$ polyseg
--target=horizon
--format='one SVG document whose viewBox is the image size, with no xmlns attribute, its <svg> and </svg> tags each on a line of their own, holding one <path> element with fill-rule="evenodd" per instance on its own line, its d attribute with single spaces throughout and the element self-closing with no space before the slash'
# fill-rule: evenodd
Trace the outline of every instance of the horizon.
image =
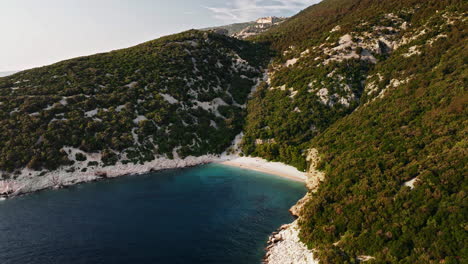
<svg viewBox="0 0 468 264">
<path fill-rule="evenodd" d="M 155 1 L 143 0 L 136 3 L 129 0 L 103 0 L 96 3 L 90 0 L 74 0 L 65 2 L 58 0 L 47 0 L 39 2 L 31 0 L 17 0 L 0 2 L 0 23 L 6 25 L 14 23 L 12 27 L 5 27 L 4 35 L 8 36 L 0 45 L 0 73 L 17 72 L 53 64 L 68 59 L 96 54 L 131 47 L 141 43 L 192 29 L 200 29 L 238 23 L 254 21 L 259 18 L 267 16 L 276 16 L 289 17 L 309 6 L 320 2 L 320 0 L 235 0 L 228 3 L 218 3 L 214 0 L 197 0 L 186 3 L 181 0 L 175 0 L 170 3 L 164 3 L 160 0 Z"/>
</svg>

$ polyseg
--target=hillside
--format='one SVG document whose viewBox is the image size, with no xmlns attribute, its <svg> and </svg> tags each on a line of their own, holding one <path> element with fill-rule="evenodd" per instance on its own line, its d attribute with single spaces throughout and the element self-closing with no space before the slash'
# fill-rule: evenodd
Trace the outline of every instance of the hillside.
<svg viewBox="0 0 468 264">
<path fill-rule="evenodd" d="M 278 17 L 267 17 L 263 18 L 260 18 L 255 21 L 248 22 L 244 23 L 238 23 L 222 26 L 203 29 L 201 30 L 212 31 L 240 39 L 244 39 L 255 36 L 268 31 L 284 22 L 288 18 Z"/>
<path fill-rule="evenodd" d="M 252 38 L 253 40 L 270 44 L 277 54 L 273 62 L 269 67 L 269 80 L 260 87 L 258 95 L 252 102 L 245 133 L 244 150 L 249 155 L 256 155 L 292 164 L 301 169 L 306 169 L 304 150 L 308 148 L 306 143 L 340 118 L 349 114 L 360 105 L 378 95 L 392 78 L 388 73 L 378 75 L 371 71 L 397 51 L 410 54 L 410 50 L 417 42 L 418 29 L 422 30 L 422 25 L 429 15 L 437 9 L 443 10 L 447 4 L 440 1 L 428 1 L 426 5 L 432 7 L 419 10 L 413 7 L 417 1 L 373 1 L 354 1 L 344 1 L 339 5 L 334 1 L 325 1 L 309 8 L 277 27 L 260 36 Z M 367 83 L 379 76 L 380 80 L 380 87 L 366 87 Z M 433 32 L 426 37 L 436 37 L 440 32 Z M 395 8 L 406 3 L 408 8 Z M 405 78 L 398 78 L 399 81 L 406 81 Z M 262 144 L 269 141 L 274 144 Z"/>
<path fill-rule="evenodd" d="M 301 240 L 316 251 L 315 255 L 323 263 L 350 263 L 366 260 L 370 263 L 464 263 L 468 258 L 466 225 L 467 217 L 466 145 L 467 119 L 466 17 L 467 5 L 462 1 L 389 1 L 357 0 L 339 1 L 329 0 L 308 8 L 281 25 L 251 40 L 270 44 L 277 54 L 269 69 L 269 79 L 259 87 L 249 106 L 243 146 L 244 153 L 294 165 L 300 169 L 308 169 L 306 155 L 310 149 L 318 149 L 321 161 L 318 168 L 326 175 L 318 191 L 312 194 L 303 209 L 299 220 Z"/>
<path fill-rule="evenodd" d="M 222 153 L 241 130 L 247 97 L 258 78 L 262 76 L 262 49 L 257 45 L 208 32 L 189 31 L 142 44 L 131 48 L 65 61 L 49 66 L 25 71 L 0 79 L 0 171 L 4 178 L 11 178 L 25 168 L 44 172 L 68 165 L 70 171 L 91 166 L 108 166 L 118 162 L 139 164 L 161 157 L 170 158 Z M 98 155 L 97 159 L 87 160 Z"/>
<path fill-rule="evenodd" d="M 312 190 L 295 210 L 300 216 L 292 226 L 298 226 L 300 231 L 291 232 L 286 226 L 281 233 L 299 234 L 301 240 L 313 253 L 323 263 L 468 263 L 467 163 L 468 85 L 466 22 L 468 4 L 462 0 L 323 0 L 285 21 L 251 35 L 246 41 L 218 34 L 193 30 L 141 44 L 131 48 L 74 59 L 0 78 L 0 180 L 37 179 L 61 169 L 71 174 L 119 165 L 133 164 L 137 166 L 162 159 L 176 162 L 186 157 L 220 154 L 230 147 L 234 138 L 242 132 L 244 136 L 241 143 L 243 154 L 286 163 L 321 177 L 311 180 L 323 180 L 317 190 Z M 227 30 L 236 31 L 246 25 L 235 25 Z"/>
<path fill-rule="evenodd" d="M 231 24 L 222 26 L 206 28 L 200 30 L 207 31 L 224 30 L 226 31 L 226 35 L 231 36 L 232 36 L 249 27 L 256 24 L 256 22 L 254 21 L 249 21 L 251 22 L 237 23 Z"/>
</svg>

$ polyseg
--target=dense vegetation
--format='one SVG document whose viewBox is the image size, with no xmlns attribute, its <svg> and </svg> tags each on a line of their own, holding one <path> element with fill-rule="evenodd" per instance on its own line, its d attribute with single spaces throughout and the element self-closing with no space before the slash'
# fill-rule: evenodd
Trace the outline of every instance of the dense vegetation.
<svg viewBox="0 0 468 264">
<path fill-rule="evenodd" d="M 422 52 L 427 56 L 415 56 L 403 61 L 400 56 L 391 59 L 378 71 L 392 73 L 402 70 L 413 77 L 410 82 L 391 91 L 382 99 L 378 99 L 335 124 L 323 134 L 313 140 L 312 145 L 318 147 L 323 156 L 321 167 L 327 175 L 327 180 L 305 208 L 302 237 L 310 246 L 322 249 L 324 263 L 341 263 L 360 255 L 370 255 L 376 257 L 375 263 L 462 263 L 467 260 L 467 207 L 468 202 L 466 174 L 467 170 L 467 90 L 466 50 L 462 43 L 467 40 L 458 33 L 461 28 L 459 23 L 449 34 L 448 38 L 437 42 Z M 416 189 L 412 190 L 402 184 L 417 177 Z M 411 70 L 411 65 L 418 65 L 417 69 Z M 332 245 L 340 240 L 338 247 Z"/>
<path fill-rule="evenodd" d="M 406 17 L 408 19 L 422 20 L 435 10 L 442 10 L 449 6 L 461 6 L 464 1 L 456 0 L 383 0 L 379 1 L 373 0 L 324 0 L 318 4 L 309 7 L 289 19 L 278 27 L 274 28 L 263 34 L 252 38 L 255 41 L 269 43 L 276 51 L 286 51 L 290 46 L 303 47 L 307 47 L 325 42 L 329 31 L 333 29 L 336 25 L 339 25 L 346 31 L 356 26 L 356 22 L 361 20 L 378 22 L 380 14 L 403 10 L 409 8 L 415 8 L 421 11 Z"/>
<path fill-rule="evenodd" d="M 465 1 L 414 1 L 330 0 L 309 8 L 278 27 L 254 39 L 271 44 L 278 54 L 270 67 L 270 80 L 261 86 L 249 104 L 244 143 L 244 152 L 286 162 L 304 170 L 306 166 L 304 153 L 310 148 L 317 148 L 321 154 L 320 170 L 326 172 L 326 179 L 304 208 L 300 219 L 301 238 L 309 247 L 317 250 L 316 256 L 324 263 L 355 263 L 363 256 L 371 256 L 366 263 L 464 263 L 468 262 L 467 189 L 467 94 L 466 7 Z M 411 179 L 416 183 L 414 189 L 407 186 Z M 336 99 L 351 99 L 344 104 Z"/>
<path fill-rule="evenodd" d="M 86 154 L 98 153 L 102 156 L 101 165 L 94 161 L 90 166 L 145 162 L 155 158 L 222 153 L 243 127 L 245 135 L 242 145 L 244 153 L 290 164 L 302 170 L 307 170 L 306 153 L 314 147 L 322 154 L 319 169 L 325 171 L 326 179 L 304 207 L 300 221 L 302 241 L 315 250 L 322 263 L 357 263 L 361 256 L 370 256 L 367 263 L 468 263 L 467 158 L 467 70 L 466 0 L 324 0 L 263 34 L 253 37 L 247 42 L 207 32 L 190 31 L 153 41 L 128 49 L 65 61 L 54 65 L 23 72 L 0 79 L 0 171 L 9 173 L 26 167 L 37 170 L 52 169 L 88 159 Z M 267 80 L 259 85 L 252 98 L 247 102 L 252 86 L 261 75 L 267 55 L 272 55 Z M 66 151 L 71 148 L 83 150 L 71 159 Z"/>
<path fill-rule="evenodd" d="M 357 107 L 364 92 L 366 81 L 370 72 L 379 60 L 385 60 L 393 50 L 388 45 L 398 40 L 407 18 L 407 12 L 402 11 L 396 15 L 390 17 L 384 13 L 378 14 L 374 20 L 367 20 L 360 17 L 351 20 L 353 26 L 345 24 L 324 24 L 320 30 L 313 31 L 307 40 L 284 44 L 285 48 L 280 45 L 283 40 L 273 32 L 279 30 L 286 36 L 283 41 L 288 41 L 303 33 L 302 29 L 296 31 L 298 21 L 303 21 L 305 27 L 309 25 L 308 21 L 316 19 L 317 13 L 313 7 L 309 12 L 305 11 L 254 40 L 265 42 L 272 41 L 272 47 L 278 53 L 269 68 L 270 76 L 269 82 L 263 86 L 269 92 L 259 92 L 250 105 L 243 152 L 250 155 L 257 155 L 291 164 L 302 170 L 306 168 L 304 153 L 308 143 L 312 138 L 342 117 L 350 113 Z M 336 12 L 325 12 L 326 16 L 335 21 L 340 9 L 335 6 Z M 350 18 L 346 17 L 339 22 L 347 23 Z M 326 1 L 316 7 L 329 6 Z M 259 140 L 270 142 L 269 144 L 259 144 Z"/>
<path fill-rule="evenodd" d="M 270 92 L 258 93 L 258 98 L 253 101 L 250 107 L 244 144 L 244 152 L 249 155 L 257 155 L 291 164 L 302 170 L 306 167 L 304 153 L 308 143 L 315 135 L 322 132 L 337 120 L 348 114 L 368 100 L 378 95 L 391 79 L 388 74 L 378 75 L 372 72 L 375 66 L 385 61 L 394 52 L 407 52 L 411 46 L 421 44 L 416 41 L 404 43 L 404 37 L 410 38 L 417 35 L 428 17 L 437 10 L 444 10 L 447 5 L 455 10 L 460 9 L 461 1 L 425 1 L 424 6 L 418 1 L 338 1 L 331 0 L 313 6 L 266 33 L 252 39 L 256 41 L 268 43 L 277 53 L 269 68 L 270 78 L 268 85 L 264 85 Z M 365 91 L 366 84 L 373 80 L 367 78 L 384 78 L 379 87 L 371 91 Z M 439 32 L 433 31 L 427 37 L 435 37 Z M 342 38 L 346 35 L 350 35 L 350 41 Z M 258 144 L 263 141 L 270 144 Z"/>
<path fill-rule="evenodd" d="M 137 163 L 152 160 L 157 156 L 167 157 L 221 153 L 229 146 L 233 138 L 242 130 L 244 111 L 243 106 L 257 77 L 261 77 L 261 66 L 263 62 L 263 49 L 258 45 L 207 32 L 190 31 L 148 42 L 131 48 L 65 61 L 49 66 L 26 71 L 0 79 L 0 171 L 11 172 L 26 167 L 37 170 L 47 169 L 52 170 L 61 165 L 72 165 L 74 161 L 69 158 L 63 147 L 75 148 L 87 153 L 102 153 L 102 165 L 111 165 L 117 161 Z M 87 159 L 82 154 L 76 160 Z"/>
</svg>

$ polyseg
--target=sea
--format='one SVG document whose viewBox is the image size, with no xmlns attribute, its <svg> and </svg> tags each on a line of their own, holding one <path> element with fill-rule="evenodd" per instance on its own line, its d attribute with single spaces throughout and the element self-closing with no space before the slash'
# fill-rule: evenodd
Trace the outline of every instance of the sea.
<svg viewBox="0 0 468 264">
<path fill-rule="evenodd" d="M 261 263 L 269 235 L 281 226 L 294 220 L 287 210 L 307 193 L 304 184 L 269 174 L 218 164 L 210 164 L 189 168 L 156 172 L 78 185 L 65 189 L 43 191 L 0 202 L 0 263 L 5 264 L 50 264 L 57 263 L 64 264 L 123 263 L 128 264 L 149 263 L 188 264 Z"/>
</svg>

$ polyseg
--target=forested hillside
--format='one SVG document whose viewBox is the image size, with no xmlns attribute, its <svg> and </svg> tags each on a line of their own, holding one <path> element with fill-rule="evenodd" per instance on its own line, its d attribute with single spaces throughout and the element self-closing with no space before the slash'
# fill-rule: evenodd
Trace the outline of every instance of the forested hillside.
<svg viewBox="0 0 468 264">
<path fill-rule="evenodd" d="M 265 53 L 260 46 L 208 32 L 189 31 L 142 44 L 131 48 L 61 62 L 53 65 L 22 72 L 0 79 L 0 173 L 6 178 L 13 172 L 25 167 L 36 170 L 53 170 L 62 165 L 72 166 L 74 162 L 86 162 L 87 155 L 102 155 L 101 163 L 94 162 L 89 166 L 103 166 L 115 164 L 118 160 L 124 163 L 140 163 L 162 157 L 213 154 L 224 152 L 243 126 L 244 107 L 247 97 L 258 78 L 263 76 L 261 68 Z"/>
<path fill-rule="evenodd" d="M 379 94 L 382 89 L 392 80 L 390 74 L 373 72 L 374 68 L 388 59 L 392 54 L 418 52 L 414 46 L 426 38 L 435 37 L 445 29 L 437 29 L 424 35 L 425 38 L 418 38 L 419 30 L 423 30 L 423 25 L 430 15 L 435 13 L 437 9 L 444 10 L 451 1 L 424 1 L 424 5 L 418 1 L 325 1 L 304 11 L 263 35 L 253 38 L 254 41 L 269 43 L 277 53 L 269 68 L 269 79 L 265 84 L 260 86 L 259 92 L 250 105 L 243 151 L 250 155 L 256 155 L 292 164 L 300 169 L 306 168 L 304 152 L 310 140 L 340 118 L 349 114 L 360 105 Z M 379 78 L 379 87 L 365 85 Z M 460 8 L 460 1 L 454 1 L 453 8 Z M 406 81 L 404 77 L 393 81 Z M 434 25 L 428 25 L 430 30 Z M 400 83 L 391 83 L 395 86 Z"/>
<path fill-rule="evenodd" d="M 312 148 L 320 153 L 319 169 L 325 173 L 325 179 L 303 207 L 299 221 L 301 239 L 323 263 L 468 263 L 468 226 L 467 163 L 468 101 L 467 2 L 463 0 L 324 0 L 262 34 L 243 41 L 209 32 L 190 31 L 152 41 L 127 49 L 70 60 L 0 78 L 0 179 L 13 179 L 24 168 L 35 170 L 39 174 L 65 166 L 71 174 L 75 168 L 103 167 L 115 164 L 141 164 L 155 159 L 218 154 L 226 150 L 236 135 L 243 131 L 242 149 L 244 154 L 288 163 L 303 171 L 311 168 L 305 158 Z M 256 82 L 260 82 L 250 100 L 249 95 Z"/>
<path fill-rule="evenodd" d="M 419 1 L 328 0 L 307 9 L 278 27 L 252 39 L 270 44 L 277 54 L 269 69 L 269 80 L 262 84 L 248 106 L 248 114 L 243 147 L 245 153 L 285 162 L 302 169 L 307 169 L 306 154 L 310 148 L 317 148 L 321 156 L 320 170 L 325 171 L 326 179 L 304 208 L 300 220 L 301 238 L 315 253 L 322 263 L 353 263 L 365 260 L 369 263 L 464 263 L 468 262 L 467 207 L 467 111 L 468 95 L 467 91 L 466 2 L 453 0 Z"/>
</svg>

